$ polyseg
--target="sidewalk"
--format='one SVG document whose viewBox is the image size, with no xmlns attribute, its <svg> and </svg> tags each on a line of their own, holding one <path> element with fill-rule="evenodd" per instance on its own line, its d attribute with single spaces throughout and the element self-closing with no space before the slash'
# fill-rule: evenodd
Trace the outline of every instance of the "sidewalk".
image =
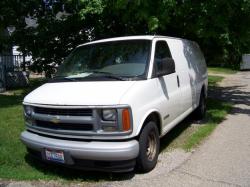
<svg viewBox="0 0 250 187">
<path fill-rule="evenodd" d="M 213 134 L 209 138 L 206 143 L 201 146 L 200 149 L 195 152 L 186 163 L 169 175 L 170 178 L 181 178 L 180 185 L 191 186 L 195 185 L 200 186 L 250 186 L 250 72 L 241 72 L 233 76 L 228 77 L 223 82 L 221 92 L 216 94 L 226 100 L 230 99 L 235 104 L 231 114 L 227 116 L 227 120 L 220 124 Z"/>
</svg>

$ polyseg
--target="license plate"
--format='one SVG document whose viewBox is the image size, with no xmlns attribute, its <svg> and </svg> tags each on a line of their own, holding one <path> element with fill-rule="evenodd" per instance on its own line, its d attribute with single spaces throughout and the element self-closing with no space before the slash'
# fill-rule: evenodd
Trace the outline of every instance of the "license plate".
<svg viewBox="0 0 250 187">
<path fill-rule="evenodd" d="M 45 155 L 47 160 L 61 163 L 65 163 L 64 154 L 64 152 L 62 151 L 55 150 L 51 150 L 45 149 Z"/>
</svg>

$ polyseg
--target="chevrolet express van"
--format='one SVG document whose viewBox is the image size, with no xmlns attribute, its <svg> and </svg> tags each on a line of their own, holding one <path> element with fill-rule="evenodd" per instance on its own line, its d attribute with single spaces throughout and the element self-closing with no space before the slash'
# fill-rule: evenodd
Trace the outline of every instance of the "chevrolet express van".
<svg viewBox="0 0 250 187">
<path fill-rule="evenodd" d="M 54 78 L 26 96 L 23 100 L 26 129 L 21 135 L 21 139 L 30 154 L 46 162 L 60 164 L 65 166 L 85 169 L 118 172 L 132 171 L 135 167 L 142 172 L 148 172 L 155 167 L 158 159 L 160 139 L 187 116 L 194 111 L 196 117 L 202 118 L 206 109 L 205 101 L 207 94 L 207 69 L 203 55 L 198 45 L 194 42 L 183 39 L 160 36 L 132 36 L 100 40 L 91 42 L 78 46 L 60 66 Z"/>
</svg>

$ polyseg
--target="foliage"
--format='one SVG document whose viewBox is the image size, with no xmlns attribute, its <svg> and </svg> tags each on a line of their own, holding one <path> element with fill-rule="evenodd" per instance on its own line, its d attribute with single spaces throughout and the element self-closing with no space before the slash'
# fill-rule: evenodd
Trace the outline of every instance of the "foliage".
<svg viewBox="0 0 250 187">
<path fill-rule="evenodd" d="M 228 1 L 224 0 L 196 1 L 187 0 L 183 1 L 167 0 L 158 1 L 144 0 L 114 0 L 110 1 L 106 0 L 63 0 L 59 1 L 47 0 L 48 4 L 35 0 L 20 1 L 12 0 L 0 0 L 0 30 L 11 24 L 16 26 L 16 31 L 11 38 L 16 44 L 20 46 L 20 50 L 27 54 L 31 54 L 33 58 L 33 68 L 37 71 L 47 71 L 50 75 L 52 66 L 60 64 L 67 55 L 78 45 L 92 39 L 99 39 L 109 37 L 129 35 L 148 34 L 155 34 L 181 37 L 197 41 L 201 47 L 209 64 L 224 66 L 238 67 L 240 62 L 241 53 L 249 53 L 250 47 L 250 1 L 246 0 Z M 28 16 L 37 21 L 38 27 L 27 27 L 24 18 Z M 61 16 L 59 16 L 61 12 L 65 13 Z M 51 1 L 55 2 L 52 7 Z"/>
</svg>

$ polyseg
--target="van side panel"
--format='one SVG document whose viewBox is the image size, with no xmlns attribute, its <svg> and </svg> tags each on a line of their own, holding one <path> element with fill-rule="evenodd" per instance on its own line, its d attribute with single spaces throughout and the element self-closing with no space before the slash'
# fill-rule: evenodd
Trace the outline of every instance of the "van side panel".
<svg viewBox="0 0 250 187">
<path fill-rule="evenodd" d="M 200 93 L 203 85 L 205 88 L 205 93 L 207 96 L 207 69 L 205 59 L 197 43 L 183 39 L 179 39 L 167 38 L 168 45 L 169 45 L 172 56 L 175 61 L 176 67 L 176 71 L 179 78 L 182 95 L 181 101 L 182 105 L 182 113 L 190 109 L 194 110 L 199 104 Z"/>
<path fill-rule="evenodd" d="M 207 70 L 205 60 L 203 55 L 197 43 L 190 41 L 184 40 L 184 45 L 186 49 L 184 52 L 185 55 L 188 62 L 189 69 L 189 73 L 190 77 L 192 90 L 195 90 L 195 96 L 194 101 L 196 101 L 196 105 L 197 107 L 199 103 L 200 93 L 203 85 L 205 84 L 205 92 L 207 89 Z"/>
<path fill-rule="evenodd" d="M 181 93 L 181 97 L 179 98 L 181 105 L 182 113 L 183 113 L 191 108 L 195 103 L 195 91 L 191 86 L 192 83 L 190 78 L 189 71 L 190 68 L 184 52 L 186 51 L 185 46 L 183 41 L 181 40 L 168 38 L 167 40 L 172 56 L 173 60 L 174 59 L 176 67 L 176 72 L 178 76 L 179 80 L 180 87 L 179 88 Z"/>
<path fill-rule="evenodd" d="M 200 76 L 199 78 L 200 78 L 198 83 L 200 87 L 200 90 L 198 91 L 201 91 L 201 88 L 204 84 L 205 86 L 205 93 L 207 97 L 207 92 L 208 80 L 207 67 L 205 59 L 203 54 L 199 46 L 196 42 L 192 42 L 194 43 L 194 48 L 197 53 L 196 56 L 197 54 L 197 59 L 198 63 Z"/>
</svg>

